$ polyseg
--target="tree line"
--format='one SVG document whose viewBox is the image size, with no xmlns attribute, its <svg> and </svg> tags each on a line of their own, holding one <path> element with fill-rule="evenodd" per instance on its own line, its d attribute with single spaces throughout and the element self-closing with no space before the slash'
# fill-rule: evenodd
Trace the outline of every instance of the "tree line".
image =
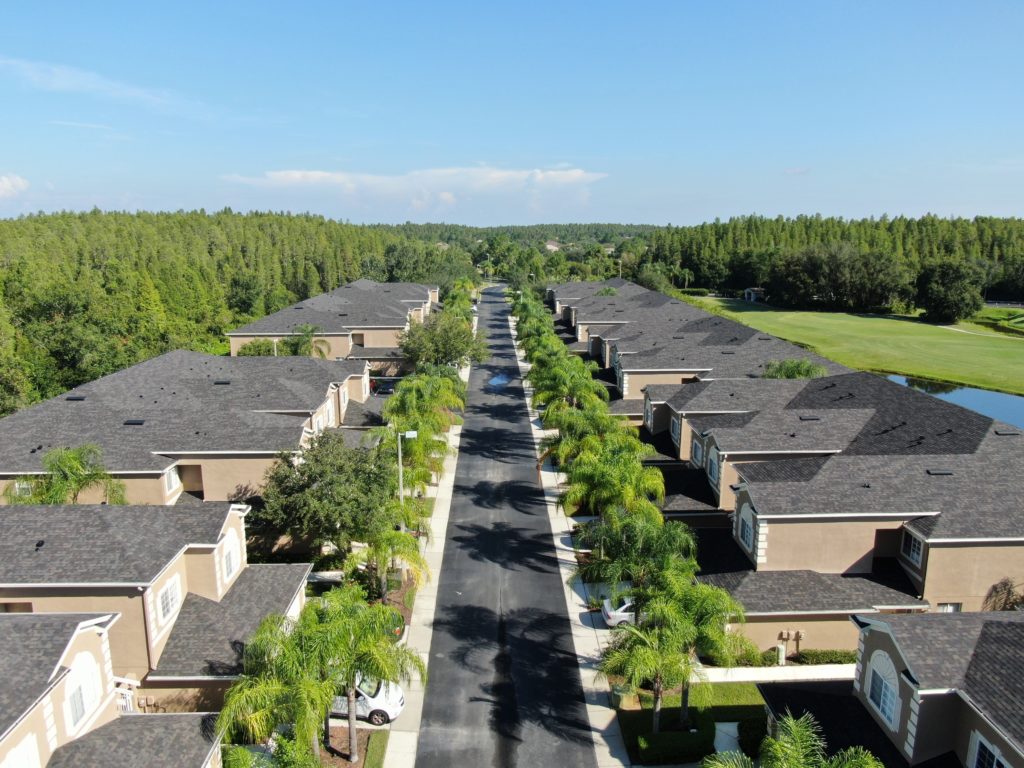
<svg viewBox="0 0 1024 768">
<path fill-rule="evenodd" d="M 225 353 L 224 331 L 360 277 L 386 281 L 433 282 L 445 287 L 475 273 L 469 253 L 457 247 L 440 248 L 388 229 L 349 225 L 318 216 L 271 213 L 238 214 L 227 209 L 213 214 L 202 211 L 166 213 L 61 213 L 0 220 L 0 415 L 167 351 L 180 348 Z"/>
</svg>

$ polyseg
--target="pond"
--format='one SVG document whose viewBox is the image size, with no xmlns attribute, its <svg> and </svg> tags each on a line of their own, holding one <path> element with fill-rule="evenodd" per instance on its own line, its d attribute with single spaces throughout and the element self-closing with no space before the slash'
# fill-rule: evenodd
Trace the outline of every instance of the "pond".
<svg viewBox="0 0 1024 768">
<path fill-rule="evenodd" d="M 941 399 L 970 409 L 1000 421 L 1024 428 L 1024 397 L 1020 396 L 946 383 L 901 376 L 891 375 L 890 380 L 933 395 Z"/>
</svg>

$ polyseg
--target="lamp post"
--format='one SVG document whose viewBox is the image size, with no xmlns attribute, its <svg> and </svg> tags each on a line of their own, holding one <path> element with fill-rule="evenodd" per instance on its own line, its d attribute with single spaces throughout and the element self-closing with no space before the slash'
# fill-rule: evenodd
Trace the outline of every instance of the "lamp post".
<svg viewBox="0 0 1024 768">
<path fill-rule="evenodd" d="M 397 432 L 397 427 L 396 425 L 398 456 L 398 473 L 399 485 L 400 505 L 404 506 L 404 479 L 402 457 L 402 442 L 403 438 L 410 439 L 414 439 L 419 436 L 417 430 L 411 430 L 403 432 Z"/>
</svg>

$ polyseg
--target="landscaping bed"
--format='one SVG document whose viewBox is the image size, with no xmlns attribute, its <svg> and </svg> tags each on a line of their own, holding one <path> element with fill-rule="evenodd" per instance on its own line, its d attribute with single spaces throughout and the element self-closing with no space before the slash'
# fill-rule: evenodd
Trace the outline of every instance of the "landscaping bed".
<svg viewBox="0 0 1024 768">
<path fill-rule="evenodd" d="M 322 752 L 321 765 L 342 768 L 382 768 L 389 735 L 389 730 L 374 730 L 363 728 L 357 728 L 357 742 L 360 758 L 356 763 L 349 762 L 349 731 L 347 725 L 343 726 L 332 726 L 330 730 L 332 753 Z"/>
</svg>

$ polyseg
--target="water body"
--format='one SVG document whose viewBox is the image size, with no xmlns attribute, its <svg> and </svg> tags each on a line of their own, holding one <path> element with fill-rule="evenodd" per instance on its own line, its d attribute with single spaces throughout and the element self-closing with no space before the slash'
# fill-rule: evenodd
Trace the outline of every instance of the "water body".
<svg viewBox="0 0 1024 768">
<path fill-rule="evenodd" d="M 1024 397 L 1016 395 L 933 381 L 890 375 L 890 380 L 933 395 L 941 399 L 973 410 L 987 416 L 1024 429 Z"/>
</svg>

